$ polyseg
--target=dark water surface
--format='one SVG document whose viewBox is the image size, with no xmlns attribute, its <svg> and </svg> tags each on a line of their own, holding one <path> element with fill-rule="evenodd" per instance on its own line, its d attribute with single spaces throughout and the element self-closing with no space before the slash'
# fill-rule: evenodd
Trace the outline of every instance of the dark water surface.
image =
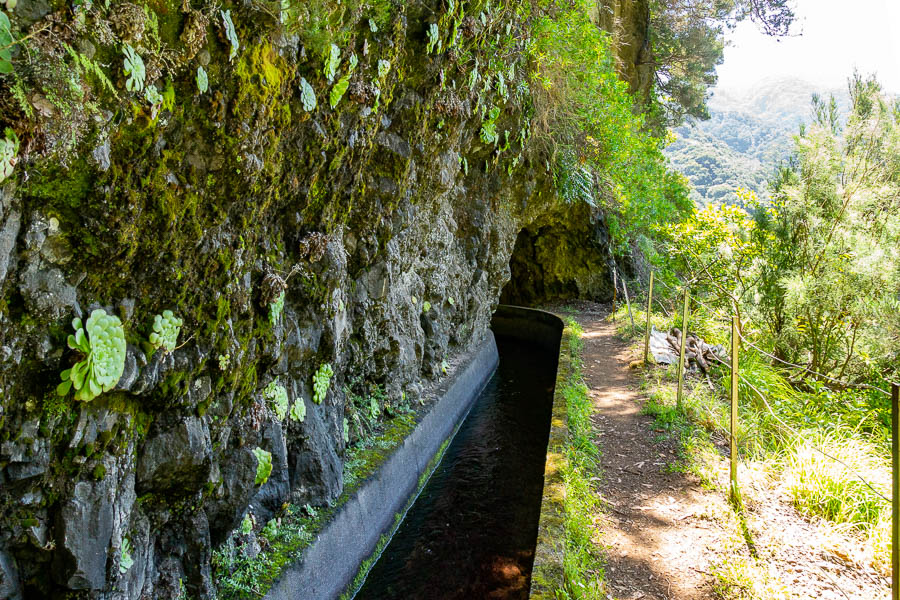
<svg viewBox="0 0 900 600">
<path fill-rule="evenodd" d="M 421 599 L 523 599 L 528 597 L 543 484 L 543 473 L 557 363 L 557 353 L 497 337 L 501 363 L 448 448 L 443 459 L 356 596 L 356 600 Z"/>
</svg>

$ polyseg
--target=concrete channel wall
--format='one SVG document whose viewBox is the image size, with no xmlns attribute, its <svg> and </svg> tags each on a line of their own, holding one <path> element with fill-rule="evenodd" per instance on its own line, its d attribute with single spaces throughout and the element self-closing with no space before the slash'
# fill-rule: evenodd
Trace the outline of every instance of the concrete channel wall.
<svg viewBox="0 0 900 600">
<path fill-rule="evenodd" d="M 348 588 L 363 561 L 371 556 L 381 536 L 392 529 L 396 514 L 404 509 L 417 489 L 419 480 L 440 447 L 456 430 L 496 369 L 499 359 L 493 332 L 488 332 L 486 339 L 463 359 L 453 374 L 434 392 L 439 398 L 415 428 L 382 465 L 339 510 L 298 562 L 286 568 L 266 596 L 266 600 L 333 600 Z M 558 375 L 552 418 L 531 597 L 544 599 L 544 591 L 562 583 L 561 479 L 559 465 L 567 434 L 565 426 L 565 402 L 560 393 L 560 380 Z M 501 305 L 492 318 L 491 328 L 496 334 L 540 345 L 554 353 L 560 353 L 559 373 L 563 372 L 569 354 L 561 348 L 563 324 L 559 317 L 544 311 Z"/>
<path fill-rule="evenodd" d="M 499 359 L 493 334 L 489 331 L 484 341 L 474 350 L 464 357 L 454 373 L 434 392 L 439 398 L 414 429 L 382 465 L 339 510 L 298 562 L 286 568 L 265 597 L 269 600 L 331 600 L 343 593 L 357 573 L 360 565 L 372 554 L 382 534 L 390 531 L 397 513 L 405 508 L 411 496 L 416 492 L 419 479 L 440 447 L 453 433 L 485 386 L 496 369 Z"/>
</svg>

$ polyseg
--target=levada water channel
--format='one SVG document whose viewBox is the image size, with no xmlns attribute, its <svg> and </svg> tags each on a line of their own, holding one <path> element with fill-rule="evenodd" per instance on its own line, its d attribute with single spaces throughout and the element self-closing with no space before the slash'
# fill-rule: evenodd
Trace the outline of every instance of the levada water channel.
<svg viewBox="0 0 900 600">
<path fill-rule="evenodd" d="M 420 599 L 519 599 L 528 597 L 543 487 L 543 475 L 559 350 L 506 336 L 495 328 L 501 362 L 446 450 L 445 455 L 355 596 L 356 600 Z"/>
</svg>

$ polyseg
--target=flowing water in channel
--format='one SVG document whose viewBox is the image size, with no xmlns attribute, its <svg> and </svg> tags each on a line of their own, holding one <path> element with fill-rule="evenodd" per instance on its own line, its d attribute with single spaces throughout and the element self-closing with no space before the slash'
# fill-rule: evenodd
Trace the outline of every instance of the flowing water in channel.
<svg viewBox="0 0 900 600">
<path fill-rule="evenodd" d="M 357 594 L 356 600 L 421 599 L 524 599 L 528 596 L 543 484 L 543 473 L 558 355 L 538 347 L 497 337 L 500 365 L 449 446 L 444 457 Z"/>
</svg>

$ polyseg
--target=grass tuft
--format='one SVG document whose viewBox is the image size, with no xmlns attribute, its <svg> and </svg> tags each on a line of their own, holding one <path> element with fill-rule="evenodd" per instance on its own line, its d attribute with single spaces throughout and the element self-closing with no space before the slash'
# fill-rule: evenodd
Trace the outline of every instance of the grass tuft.
<svg viewBox="0 0 900 600">
<path fill-rule="evenodd" d="M 598 600 L 606 598 L 605 587 L 605 575 L 599 539 L 599 529 L 595 515 L 602 513 L 599 491 L 596 486 L 599 473 L 600 450 L 592 439 L 594 431 L 591 419 L 592 405 L 582 374 L 583 328 L 572 319 L 567 319 L 566 336 L 570 354 L 570 375 L 562 391 L 567 407 L 569 438 L 566 454 L 568 459 L 562 473 L 566 488 L 565 506 L 565 555 L 564 560 L 565 588 L 557 591 L 557 597 L 561 599 Z"/>
</svg>

